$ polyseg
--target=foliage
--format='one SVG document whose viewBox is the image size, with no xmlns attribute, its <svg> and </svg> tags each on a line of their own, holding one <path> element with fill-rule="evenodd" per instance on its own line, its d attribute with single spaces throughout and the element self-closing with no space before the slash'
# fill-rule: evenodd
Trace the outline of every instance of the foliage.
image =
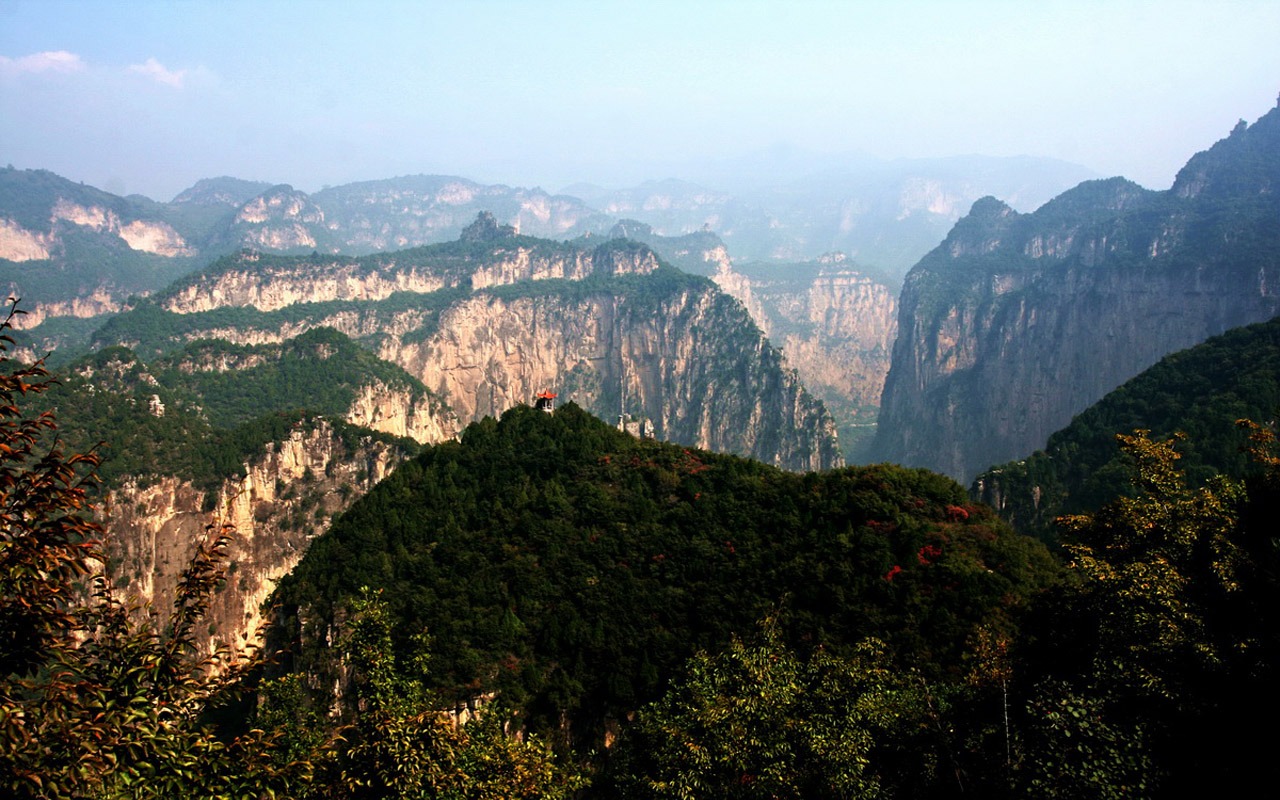
<svg viewBox="0 0 1280 800">
<path fill-rule="evenodd" d="M 1093 693 L 1082 693 L 1067 685 L 1047 682 L 1028 702 L 1024 738 L 1029 756 L 1024 760 L 1019 778 L 1027 795 L 1033 797 L 1069 799 L 1084 797 L 1115 800 L 1149 796 L 1155 767 L 1150 752 L 1150 727 L 1140 720 L 1114 720 L 1105 698 Z"/>
<path fill-rule="evenodd" d="M 1194 489 L 1177 465 L 1179 437 L 1159 442 L 1142 431 L 1118 439 L 1133 465 L 1139 495 L 1114 501 L 1094 514 L 1065 518 L 1063 536 L 1075 580 L 1044 599 L 1028 626 L 1022 654 L 1031 722 L 1024 759 L 1031 788 L 1040 795 L 1053 786 L 1056 797 L 1109 792 L 1111 796 L 1182 796 L 1246 785 L 1259 770 L 1260 749 L 1243 719 L 1274 713 L 1277 644 L 1277 541 L 1273 519 L 1261 519 L 1259 509 L 1274 510 L 1275 463 L 1265 464 L 1269 477 L 1247 484 L 1220 478 Z M 1254 425 L 1255 438 L 1268 448 L 1267 437 Z"/>
<path fill-rule="evenodd" d="M 398 666 L 392 643 L 392 619 L 383 600 L 367 589 L 352 601 L 344 644 L 352 676 L 351 685 L 359 709 L 354 722 L 344 729 L 325 759 L 320 777 L 309 796 L 343 798 L 450 798 L 473 800 L 498 800 L 502 798 L 567 798 L 584 783 L 576 772 L 558 765 L 548 746 L 533 736 L 518 740 L 502 730 L 506 716 L 497 705 L 483 709 L 478 719 L 462 724 L 440 709 L 419 679 L 428 662 L 429 639 L 422 635 L 415 637 L 415 653 L 405 669 Z"/>
<path fill-rule="evenodd" d="M 212 425 L 227 429 L 265 414 L 303 409 L 311 413 L 342 417 L 352 407 L 361 388 L 375 382 L 420 397 L 429 394 L 425 387 L 401 368 L 380 359 L 339 332 L 329 328 L 314 328 L 279 345 L 237 346 L 213 339 L 194 342 L 171 356 L 151 363 L 149 369 L 160 383 L 178 396 L 186 395 L 203 410 Z"/>
<path fill-rule="evenodd" d="M 45 394 L 45 406 L 56 409 L 64 421 L 61 437 L 71 448 L 82 449 L 101 441 L 99 477 L 112 488 L 124 477 L 171 475 L 190 480 L 199 487 L 212 487 L 243 473 L 244 463 L 260 455 L 265 445 L 282 440 L 300 430 L 311 430 L 323 415 L 352 451 L 359 439 L 370 437 L 393 443 L 408 455 L 417 452 L 417 443 L 349 425 L 340 418 L 353 401 L 359 386 L 372 379 L 426 393 L 422 387 L 399 369 L 373 358 L 340 334 L 324 329 L 307 333 L 287 345 L 246 348 L 213 342 L 195 343 L 174 357 L 144 365 L 130 349 L 108 347 L 69 365 L 59 383 Z M 222 374 L 199 363 L 223 360 L 260 361 L 256 367 Z M 153 395 L 166 407 L 159 417 L 149 409 Z"/>
<path fill-rule="evenodd" d="M 713 657 L 701 652 L 689 662 L 683 678 L 659 701 L 642 710 L 627 746 L 634 752 L 630 766 L 642 766 L 630 793 L 636 796 L 694 798 L 874 798 L 890 796 L 877 767 L 875 750 L 887 739 L 917 730 L 928 713 L 914 676 L 894 669 L 882 645 L 872 640 L 860 644 L 844 659 L 820 649 L 803 660 L 784 643 L 776 618 L 766 618 L 753 642 L 734 637 L 727 649 Z"/>
<path fill-rule="evenodd" d="M 399 630 L 431 630 L 434 644 L 429 684 L 453 701 L 495 691 L 524 713 L 532 730 L 574 735 L 591 739 L 606 719 L 616 719 L 661 696 L 667 682 L 697 649 L 717 652 L 787 595 L 785 622 L 794 639 L 841 654 L 866 637 L 879 637 L 900 657 L 935 673 L 960 669 L 961 654 L 975 626 L 1004 615 L 1056 569 L 1042 547 L 1011 532 L 983 509 L 968 505 L 954 481 L 922 471 L 882 465 L 798 476 L 743 459 L 631 438 L 567 403 L 552 416 L 522 406 L 468 427 L 460 441 L 428 448 L 351 507 L 312 547 L 276 595 L 282 611 L 310 621 L 300 629 L 295 621 L 277 633 L 298 643 L 299 668 L 327 675 L 338 668 L 321 642 L 346 601 L 365 585 L 383 589 Z"/>
<path fill-rule="evenodd" d="M 15 368 L 7 356 L 8 335 L 0 335 L 0 582 L 0 670 L 6 675 L 29 675 L 37 669 L 51 642 L 65 639 L 76 623 L 66 595 L 74 582 L 88 574 L 90 561 L 96 551 L 90 538 L 98 529 L 83 515 L 86 505 L 86 485 L 93 481 L 84 471 L 94 468 L 99 458 L 93 453 L 65 456 L 55 447 L 40 455 L 48 433 L 56 428 L 53 414 L 46 412 L 29 418 L 20 404 L 49 387 L 48 373 L 41 364 Z M 0 325 L 0 332 L 9 330 L 15 310 Z"/>
</svg>

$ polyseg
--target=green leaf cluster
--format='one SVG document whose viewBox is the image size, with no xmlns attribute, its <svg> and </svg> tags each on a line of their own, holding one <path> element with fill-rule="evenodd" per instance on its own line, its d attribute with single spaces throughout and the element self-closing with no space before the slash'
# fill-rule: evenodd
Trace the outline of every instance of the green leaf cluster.
<svg viewBox="0 0 1280 800">
<path fill-rule="evenodd" d="M 1062 519 L 1071 580 L 1039 600 L 1025 627 L 1019 654 L 1027 717 L 1023 773 L 1041 796 L 1173 797 L 1235 792 L 1256 784 L 1267 760 L 1267 747 L 1253 732 L 1280 709 L 1275 686 L 1280 660 L 1277 612 L 1280 607 L 1280 550 L 1274 522 L 1278 470 L 1271 430 L 1248 425 L 1262 450 L 1264 472 L 1244 483 L 1220 478 L 1194 488 L 1178 465 L 1177 438 L 1153 440 L 1145 430 L 1118 438 L 1134 465 L 1137 495 L 1116 499 L 1095 513 Z"/>
</svg>

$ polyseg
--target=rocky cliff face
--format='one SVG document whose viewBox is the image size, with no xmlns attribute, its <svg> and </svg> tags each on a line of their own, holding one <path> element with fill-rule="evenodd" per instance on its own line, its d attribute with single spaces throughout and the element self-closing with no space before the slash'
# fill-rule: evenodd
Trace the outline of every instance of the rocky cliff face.
<svg viewBox="0 0 1280 800">
<path fill-rule="evenodd" d="M 36 328 L 50 318 L 66 317 L 82 319 L 118 311 L 130 295 L 143 295 L 162 286 L 189 269 L 200 248 L 160 212 L 157 205 L 143 199 L 119 197 L 40 170 L 18 170 L 11 167 L 0 170 L 0 293 L 22 298 L 27 315 L 19 321 L 24 329 Z"/>
<path fill-rule="evenodd" d="M 171 608 L 177 579 L 200 543 L 208 541 L 208 527 L 230 523 L 235 529 L 226 586 L 214 597 L 208 619 L 210 637 L 239 644 L 258 630 L 263 605 L 279 580 L 298 563 L 311 540 L 327 529 L 331 519 L 385 476 L 405 455 L 394 446 L 367 438 L 352 448 L 323 420 L 297 429 L 286 440 L 272 444 L 245 468 L 244 478 L 228 480 L 215 490 L 205 491 L 173 476 L 126 480 L 109 494 L 103 509 L 108 555 L 121 593 L 148 603 L 162 615 Z"/>
<path fill-rule="evenodd" d="M 808 390 L 817 395 L 834 415 L 846 460 L 862 460 L 874 428 L 896 329 L 896 295 L 886 283 L 863 273 L 844 253 L 827 254 L 815 262 L 759 264 L 736 268 L 719 236 L 708 231 L 673 237 L 657 235 L 649 224 L 625 219 L 613 228 L 610 235 L 631 238 L 653 246 L 668 261 L 689 272 L 708 276 L 725 292 L 739 301 L 775 347 L 780 348 Z"/>
<path fill-rule="evenodd" d="M 280 341 L 321 326 L 332 327 L 373 347 L 382 359 L 402 367 L 452 408 L 461 424 L 499 413 L 549 387 L 611 421 L 621 412 L 650 419 L 659 437 L 692 445 L 747 455 L 793 469 L 822 469 L 842 464 L 831 419 L 820 401 L 809 395 L 739 304 L 706 281 L 661 266 L 652 250 L 634 242 L 612 241 L 593 249 L 508 235 L 498 240 L 347 260 L 240 256 L 177 286 L 157 301 L 181 332 L 162 336 L 163 341 L 217 337 L 244 344 Z M 380 416 L 355 414 L 348 418 L 362 425 L 381 418 L 384 431 L 410 431 L 416 423 L 385 410 Z M 102 344 L 138 345 L 125 314 Z M 229 326 L 216 311 L 233 306 L 257 310 Z M 404 288 L 391 295 L 390 286 L 404 286 L 411 276 L 426 293 Z M 347 304 L 323 302 L 341 295 L 369 300 Z M 454 286 L 448 292 L 428 291 L 442 284 Z"/>
<path fill-rule="evenodd" d="M 297 270 L 291 262 L 260 262 L 263 257 L 254 251 L 244 251 L 215 265 L 216 274 L 208 279 L 186 284 L 165 296 L 164 308 L 182 314 L 196 313 L 224 307 L 249 307 L 270 311 L 301 303 L 313 303 L 337 300 L 381 300 L 398 291 L 429 293 L 445 287 L 446 281 L 442 276 L 422 273 L 412 268 L 396 269 L 393 262 L 386 270 L 372 271 L 349 259 L 317 260 L 306 272 Z"/>
<path fill-rule="evenodd" d="M 419 245 L 451 240 L 482 211 L 490 211 L 511 224 L 522 234 L 547 238 L 568 238 L 590 231 L 602 230 L 610 222 L 577 198 L 551 195 L 541 190 L 479 184 L 457 177 L 420 175 L 357 183 L 324 190 L 315 194 L 315 203 L 324 210 L 334 235 L 341 239 L 341 252 L 353 254 L 398 250 Z"/>
<path fill-rule="evenodd" d="M 835 416 L 847 459 L 860 460 L 873 432 L 896 330 L 896 295 L 887 285 L 862 273 L 842 256 L 827 257 L 817 270 L 796 268 L 788 278 L 782 270 L 771 270 L 773 277 L 754 273 L 749 280 L 766 336 L 785 353 L 808 389 L 821 398 Z"/>
<path fill-rule="evenodd" d="M 560 297 L 504 298 L 478 295 L 445 311 L 436 334 L 422 342 L 383 345 L 382 356 L 399 364 L 449 402 L 464 421 L 498 414 L 548 388 L 609 420 L 622 413 L 652 421 L 656 437 L 722 452 L 734 452 L 795 470 L 825 469 L 840 463 L 832 420 L 789 370 L 735 302 L 707 286 L 687 288 L 655 299 L 599 292 L 573 301 Z"/>
<path fill-rule="evenodd" d="M 1280 110 L 1274 110 L 1252 126 L 1242 128 L 1190 162 L 1169 192 L 1150 192 L 1121 179 L 1085 183 L 1026 216 L 993 199 L 980 200 L 941 245 L 912 269 L 904 285 L 899 315 L 899 332 L 885 389 L 875 456 L 937 470 L 967 481 L 984 467 L 1018 458 L 1044 445 L 1046 438 L 1103 395 L 1164 356 L 1233 327 L 1268 319 L 1280 310 L 1280 200 L 1272 188 L 1280 184 Z"/>
<path fill-rule="evenodd" d="M 227 231 L 222 234 L 223 246 L 251 248 L 276 252 L 295 252 L 316 249 L 326 238 L 327 226 L 323 210 L 313 202 L 309 196 L 286 184 L 268 190 L 242 205 L 235 214 Z"/>
<path fill-rule="evenodd" d="M 226 307 L 251 307 L 263 311 L 274 311 L 294 305 L 335 301 L 379 301 L 396 293 L 427 294 L 465 284 L 475 289 L 548 279 L 580 280 L 593 275 L 650 274 L 658 265 L 651 251 L 632 258 L 609 249 L 585 250 L 570 246 L 538 247 L 539 240 L 515 237 L 479 257 L 444 255 L 435 259 L 419 250 L 357 259 L 315 255 L 304 263 L 288 259 L 276 259 L 248 250 L 218 261 L 200 278 L 181 283 L 167 292 L 162 302 L 165 309 L 185 315 Z"/>
</svg>

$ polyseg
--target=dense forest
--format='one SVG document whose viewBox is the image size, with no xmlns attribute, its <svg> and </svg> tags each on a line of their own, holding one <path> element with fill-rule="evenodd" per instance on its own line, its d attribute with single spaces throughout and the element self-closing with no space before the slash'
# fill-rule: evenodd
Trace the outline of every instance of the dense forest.
<svg viewBox="0 0 1280 800">
<path fill-rule="evenodd" d="M 402 631 L 427 630 L 433 638 L 432 683 L 453 699 L 493 692 L 526 711 L 530 727 L 547 732 L 569 722 L 576 742 L 590 740 L 586 732 L 655 699 L 672 672 L 699 648 L 719 648 L 775 610 L 797 641 L 841 651 L 868 636 L 883 638 L 905 660 L 937 674 L 960 668 L 964 643 L 982 624 L 997 624 L 1054 573 L 1047 551 L 995 520 L 987 509 L 969 504 L 957 484 L 930 473 L 885 466 L 798 475 L 743 459 L 628 437 L 569 404 L 549 415 L 523 406 L 468 427 L 460 441 L 428 449 L 361 500 L 319 540 L 279 590 L 281 607 L 306 617 L 299 666 L 312 673 L 322 669 L 324 631 L 362 586 L 381 590 Z"/>
</svg>

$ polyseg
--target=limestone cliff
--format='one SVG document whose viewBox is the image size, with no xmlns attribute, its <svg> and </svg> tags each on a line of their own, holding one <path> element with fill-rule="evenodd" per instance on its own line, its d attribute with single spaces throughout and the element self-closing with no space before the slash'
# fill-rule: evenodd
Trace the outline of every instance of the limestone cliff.
<svg viewBox="0 0 1280 800">
<path fill-rule="evenodd" d="M 623 413 L 651 420 L 656 437 L 712 450 L 733 452 L 792 469 L 813 471 L 841 463 L 831 420 L 732 299 L 705 285 L 688 287 L 653 299 L 602 292 L 575 299 L 550 296 L 513 298 L 477 295 L 447 310 L 435 334 L 420 342 L 383 345 L 382 356 L 399 364 L 448 401 L 464 421 L 496 415 L 549 387 L 607 420 Z"/>
<path fill-rule="evenodd" d="M 650 419 L 658 436 L 687 444 L 743 454 L 794 469 L 822 469 L 842 464 L 831 420 L 820 401 L 808 394 L 738 303 L 707 281 L 661 265 L 651 249 L 630 241 L 613 241 L 594 247 L 505 235 L 491 242 L 462 242 L 364 258 L 236 256 L 180 283 L 148 307 L 118 317 L 100 333 L 99 344 L 125 344 L 144 353 L 162 351 L 186 340 L 216 337 L 239 343 L 281 342 L 318 327 L 330 327 L 364 343 L 386 361 L 403 368 L 455 411 L 461 424 L 531 401 L 536 392 L 553 387 L 609 420 L 624 412 Z M 384 430 L 409 431 L 416 423 L 386 413 Z M 331 303 L 340 295 L 358 300 Z M 372 417 L 350 416 L 365 425 Z"/>
<path fill-rule="evenodd" d="M 1280 195 L 1280 112 L 1278 108 L 1191 160 L 1169 192 L 1150 192 L 1121 179 L 1084 183 L 1028 215 L 1019 215 L 995 199 L 980 200 L 941 244 L 910 271 L 902 292 L 897 339 L 884 393 L 875 455 L 880 458 L 935 469 L 965 481 L 987 466 L 1021 457 L 1044 445 L 1048 436 L 1106 393 L 1164 356 L 1231 328 L 1273 317 L 1280 309 Z"/>
<path fill-rule="evenodd" d="M 286 184 L 269 189 L 242 205 L 231 221 L 228 229 L 221 234 L 221 241 L 214 247 L 246 247 L 276 252 L 298 252 L 312 250 L 326 244 L 324 233 L 326 229 L 324 212 L 306 194 Z"/>
<path fill-rule="evenodd" d="M 146 295 L 187 271 L 200 248 L 164 215 L 162 209 L 144 198 L 122 198 L 41 170 L 18 170 L 11 167 L 0 170 L 0 293 L 20 297 L 28 314 L 20 321 L 25 330 L 40 326 L 46 319 L 64 317 L 82 319 L 118 311 L 130 295 Z"/>
<path fill-rule="evenodd" d="M 311 540 L 328 529 L 330 520 L 384 477 L 405 455 L 396 446 L 367 437 L 352 446 L 328 424 L 321 420 L 297 428 L 283 441 L 271 444 L 244 468 L 244 477 L 228 479 L 215 489 L 206 490 L 173 476 L 147 476 L 124 480 L 108 494 L 102 510 L 106 527 L 105 544 L 119 592 L 150 604 L 163 615 L 171 606 L 178 577 L 201 542 L 208 539 L 207 526 L 228 523 L 235 527 L 227 583 L 214 597 L 209 616 L 209 637 L 238 643 L 255 633 L 262 618 L 262 606 L 278 581 L 298 563 Z"/>
<path fill-rule="evenodd" d="M 416 175 L 383 180 L 361 182 L 322 190 L 314 195 L 314 202 L 325 212 L 331 234 L 341 240 L 341 253 L 356 254 L 397 250 L 454 239 L 479 211 L 490 211 L 513 225 L 522 234 L 547 238 L 567 238 L 607 226 L 608 221 L 577 198 L 548 194 L 540 189 L 515 188 L 502 185 L 483 185 L 458 177 Z"/>
<path fill-rule="evenodd" d="M 295 305 L 343 301 L 381 301 L 397 293 L 426 294 L 463 285 L 476 289 L 546 279 L 580 280 L 593 275 L 647 274 L 658 266 L 652 252 L 631 258 L 613 248 L 582 249 L 524 237 L 513 237 L 475 254 L 463 249 L 420 249 L 358 258 L 313 255 L 305 262 L 266 256 L 250 249 L 217 261 L 201 276 L 171 288 L 161 300 L 165 309 L 184 315 L 226 307 L 251 307 L 267 312 Z"/>
<path fill-rule="evenodd" d="M 835 416 L 847 459 L 862 461 L 873 431 L 896 330 L 896 295 L 884 282 L 862 272 L 842 254 L 830 254 L 816 263 L 743 267 L 757 307 L 761 326 L 770 340 L 784 352 L 808 389 L 821 398 Z"/>
<path fill-rule="evenodd" d="M 846 459 L 861 460 L 874 428 L 896 328 L 896 297 L 886 282 L 861 270 L 843 253 L 830 253 L 813 262 L 795 263 L 770 262 L 735 266 L 718 235 L 707 231 L 671 237 L 656 234 L 648 223 L 623 219 L 609 234 L 641 241 L 654 247 L 664 258 L 688 272 L 709 276 L 721 289 L 741 303 L 774 346 L 780 348 L 807 388 L 821 398 L 835 419 Z"/>
</svg>

